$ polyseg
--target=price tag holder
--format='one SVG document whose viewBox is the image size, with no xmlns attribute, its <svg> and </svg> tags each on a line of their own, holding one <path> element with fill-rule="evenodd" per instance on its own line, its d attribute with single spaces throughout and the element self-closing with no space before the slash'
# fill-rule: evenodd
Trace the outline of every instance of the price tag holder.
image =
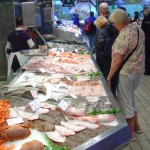
<svg viewBox="0 0 150 150">
<path fill-rule="evenodd" d="M 38 110 L 40 107 L 41 109 L 41 105 L 39 101 L 37 100 L 39 99 L 36 99 L 32 101 L 29 103 L 30 106 L 33 111 L 34 112 Z"/>
<path fill-rule="evenodd" d="M 31 90 L 30 89 L 31 94 L 35 100 L 36 98 L 37 100 L 38 96 L 37 91 Z"/>
<path fill-rule="evenodd" d="M 69 105 L 66 101 L 63 100 L 62 99 L 58 105 L 63 111 L 67 111 L 65 110 L 67 109 Z"/>
<path fill-rule="evenodd" d="M 47 71 L 43 68 L 39 68 L 39 72 L 40 70 L 43 74 L 44 73 Z"/>
<path fill-rule="evenodd" d="M 70 94 L 71 97 L 75 99 L 77 99 L 77 96 L 73 94 Z"/>
<path fill-rule="evenodd" d="M 23 119 L 24 118 L 18 117 L 16 118 L 7 119 L 6 121 L 8 125 L 12 125 L 19 124 L 24 122 Z"/>
<path fill-rule="evenodd" d="M 29 73 L 24 76 L 31 78 L 36 76 L 32 73 Z"/>
<path fill-rule="evenodd" d="M 29 84 L 34 87 L 36 87 L 37 83 L 36 83 L 35 79 L 32 79 L 32 78 L 28 80 Z"/>
<path fill-rule="evenodd" d="M 65 77 L 70 81 L 71 81 L 71 78 L 68 76 Z"/>
<path fill-rule="evenodd" d="M 78 53 L 79 53 L 78 49 L 75 49 L 75 52 Z"/>
</svg>

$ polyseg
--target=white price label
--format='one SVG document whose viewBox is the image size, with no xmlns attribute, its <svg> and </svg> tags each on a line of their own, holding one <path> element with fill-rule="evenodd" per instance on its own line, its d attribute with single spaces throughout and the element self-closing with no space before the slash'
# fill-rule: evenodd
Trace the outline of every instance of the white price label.
<svg viewBox="0 0 150 150">
<path fill-rule="evenodd" d="M 71 78 L 68 76 L 65 77 L 70 81 L 71 81 Z"/>
<path fill-rule="evenodd" d="M 73 94 L 70 94 L 71 97 L 75 99 L 77 99 L 77 96 Z"/>
<path fill-rule="evenodd" d="M 40 70 L 43 74 L 44 73 L 47 71 L 43 68 L 39 68 L 39 72 Z"/>
<path fill-rule="evenodd" d="M 33 78 L 31 77 L 35 77 L 36 76 L 32 73 L 28 73 L 27 75 L 26 73 L 26 77 Z"/>
<path fill-rule="evenodd" d="M 74 36 L 79 37 L 79 34 L 77 33 L 74 34 L 76 35 Z"/>
<path fill-rule="evenodd" d="M 78 53 L 79 53 L 78 49 L 75 49 L 75 52 Z"/>
<path fill-rule="evenodd" d="M 65 110 L 67 109 L 69 105 L 66 101 L 63 100 L 62 99 L 58 105 L 63 111 L 67 111 Z"/>
<path fill-rule="evenodd" d="M 66 64 L 62 64 L 62 68 L 65 69 L 67 69 L 67 65 Z"/>
<path fill-rule="evenodd" d="M 8 119 L 6 120 L 8 125 L 12 125 L 19 124 L 24 122 L 22 118 L 20 117 L 16 117 L 18 118 L 14 118 Z"/>
<path fill-rule="evenodd" d="M 34 87 L 36 87 L 37 83 L 36 84 L 35 79 L 32 79 L 32 78 L 28 80 L 29 84 Z"/>
<path fill-rule="evenodd" d="M 37 99 L 32 101 L 29 103 L 30 106 L 33 111 L 34 112 L 40 108 L 41 108 L 41 104 L 40 103 Z"/>
<path fill-rule="evenodd" d="M 35 100 L 36 98 L 37 100 L 38 96 L 37 91 L 31 90 L 30 89 L 31 94 Z"/>
</svg>

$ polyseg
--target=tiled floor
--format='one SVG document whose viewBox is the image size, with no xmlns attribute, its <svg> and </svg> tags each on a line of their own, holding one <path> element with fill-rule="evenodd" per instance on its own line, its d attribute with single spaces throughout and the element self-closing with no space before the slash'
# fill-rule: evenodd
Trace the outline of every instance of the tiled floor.
<svg viewBox="0 0 150 150">
<path fill-rule="evenodd" d="M 143 79 L 142 79 L 138 88 L 136 92 L 137 103 L 138 111 L 139 120 L 141 127 L 143 131 L 143 133 L 141 134 L 136 134 L 137 140 L 135 141 L 131 141 L 127 147 L 122 150 L 150 150 L 150 76 L 143 76 Z M 0 86 L 1 86 L 6 82 L 0 82 Z"/>
<path fill-rule="evenodd" d="M 150 76 L 144 76 L 140 83 L 140 84 L 136 92 L 137 103 L 138 111 L 139 120 L 141 127 L 143 131 L 143 133 L 141 134 L 136 134 L 137 140 L 135 141 L 131 141 L 127 147 L 122 150 L 150 150 Z"/>
</svg>

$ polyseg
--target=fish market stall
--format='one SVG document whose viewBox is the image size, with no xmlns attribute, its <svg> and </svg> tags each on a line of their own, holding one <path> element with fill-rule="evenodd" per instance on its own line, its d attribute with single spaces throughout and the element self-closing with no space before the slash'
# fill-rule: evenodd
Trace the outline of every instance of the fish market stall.
<svg viewBox="0 0 150 150">
<path fill-rule="evenodd" d="M 117 102 L 114 98 L 108 86 L 94 60 L 91 54 L 88 53 L 84 44 L 77 45 L 76 43 L 67 44 L 54 42 L 56 43 L 47 43 L 51 46 L 46 56 L 33 56 L 18 74 L 6 85 L 1 90 L 0 95 L 1 99 L 6 99 L 2 101 L 2 105 L 7 106 L 5 110 L 6 111 L 4 119 L 0 121 L 3 126 L 3 130 L 0 130 L 0 138 L 3 142 L 4 146 L 9 146 L 13 144 L 15 146 L 15 150 L 23 150 L 26 146 L 31 145 L 33 146 L 38 145 L 43 150 L 60 148 L 77 150 L 81 149 L 98 150 L 120 149 L 126 146 L 130 139 L 130 134 L 128 126 L 120 110 Z M 7 123 L 12 121 L 15 118 L 20 118 L 20 124 L 10 124 L 9 126 L 5 124 L 5 118 Z M 13 136 L 8 135 L 2 137 L 12 129 L 16 129 L 16 134 Z M 20 135 L 19 129 L 24 131 L 24 135 Z"/>
</svg>

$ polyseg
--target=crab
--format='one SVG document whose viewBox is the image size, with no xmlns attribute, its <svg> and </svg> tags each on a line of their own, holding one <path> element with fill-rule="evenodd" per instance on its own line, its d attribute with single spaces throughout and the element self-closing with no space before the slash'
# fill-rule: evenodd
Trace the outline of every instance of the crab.
<svg viewBox="0 0 150 150">
<path fill-rule="evenodd" d="M 22 139 L 28 137 L 31 133 L 29 129 L 30 128 L 30 124 L 26 123 L 22 123 L 24 124 L 19 124 L 8 126 L 4 126 L 0 131 L 0 140 L 5 141 L 3 142 L 8 141 L 12 141 Z"/>
</svg>

